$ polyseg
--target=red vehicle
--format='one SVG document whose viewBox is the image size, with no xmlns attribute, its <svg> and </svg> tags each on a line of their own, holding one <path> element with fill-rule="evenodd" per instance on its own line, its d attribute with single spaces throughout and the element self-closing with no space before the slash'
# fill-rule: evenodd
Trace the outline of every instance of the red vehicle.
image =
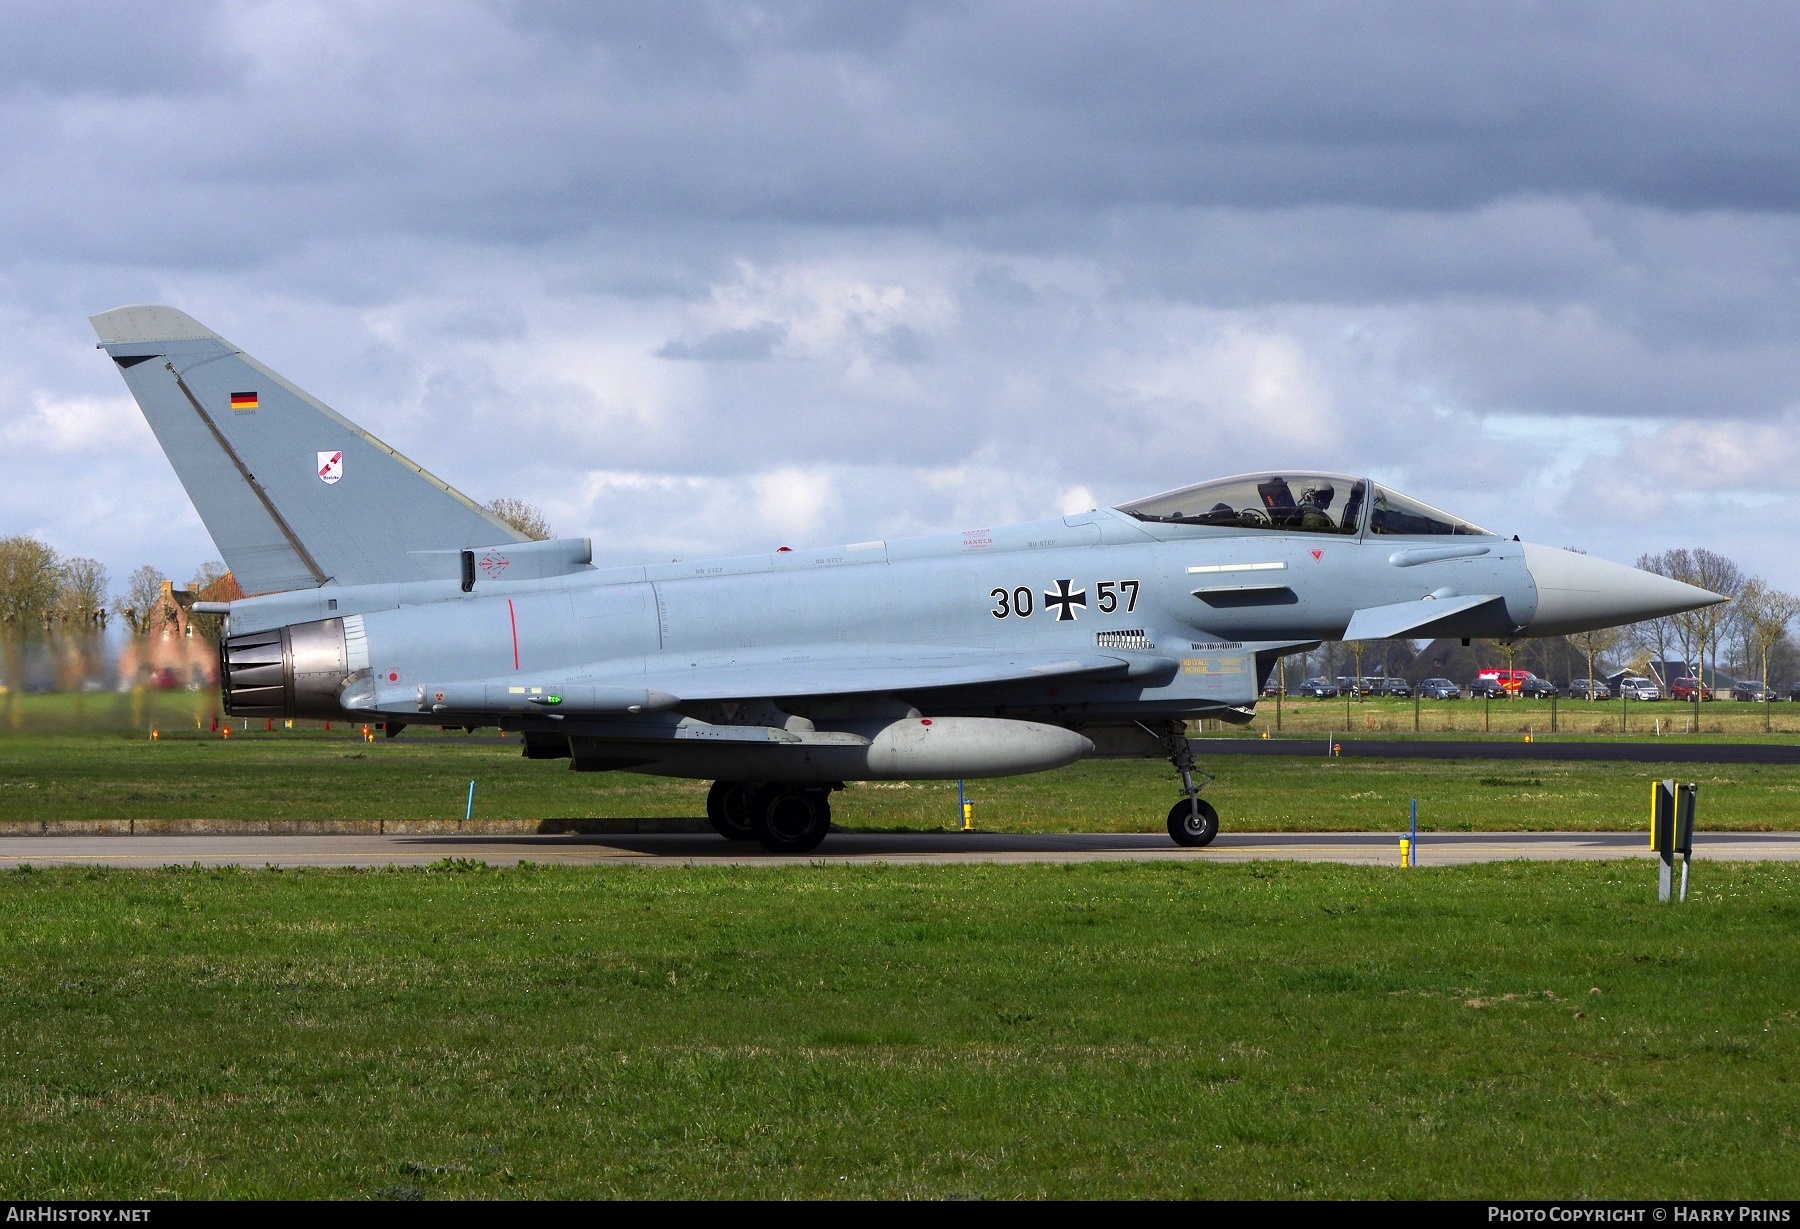
<svg viewBox="0 0 1800 1229">
<path fill-rule="evenodd" d="M 1477 680 L 1490 679 L 1495 681 L 1503 693 L 1510 695 L 1519 695 L 1526 681 L 1535 677 L 1529 670 L 1483 669 L 1477 676 Z"/>
<path fill-rule="evenodd" d="M 1702 701 L 1711 701 L 1715 699 L 1714 690 L 1700 685 L 1699 680 L 1692 676 L 1685 676 L 1674 679 L 1670 687 L 1670 696 L 1672 700 L 1693 702 L 1697 690 Z"/>
</svg>

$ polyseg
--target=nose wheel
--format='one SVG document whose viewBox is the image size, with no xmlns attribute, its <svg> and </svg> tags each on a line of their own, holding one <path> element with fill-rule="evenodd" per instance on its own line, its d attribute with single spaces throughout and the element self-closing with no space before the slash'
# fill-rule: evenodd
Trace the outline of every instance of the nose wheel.
<svg viewBox="0 0 1800 1229">
<path fill-rule="evenodd" d="M 1167 828 L 1170 836 L 1177 844 L 1186 847 L 1201 847 L 1210 843 L 1218 834 L 1219 822 L 1217 812 L 1208 802 L 1195 797 L 1178 801 L 1170 810 L 1167 820 Z"/>
<path fill-rule="evenodd" d="M 1171 722 L 1160 732 L 1139 722 L 1140 727 L 1157 738 L 1168 752 L 1172 764 L 1178 772 L 1186 796 L 1172 807 L 1167 817 L 1167 830 L 1177 845 L 1195 848 L 1209 845 L 1218 834 L 1219 820 L 1215 808 L 1199 797 L 1200 789 L 1213 778 L 1205 774 L 1197 784 L 1195 778 L 1196 763 L 1184 722 Z"/>
</svg>

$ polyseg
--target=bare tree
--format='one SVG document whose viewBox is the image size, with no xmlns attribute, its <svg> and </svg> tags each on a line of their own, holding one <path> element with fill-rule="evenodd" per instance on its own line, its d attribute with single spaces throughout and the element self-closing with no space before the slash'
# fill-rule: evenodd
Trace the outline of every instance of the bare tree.
<svg viewBox="0 0 1800 1229">
<path fill-rule="evenodd" d="M 1742 585 L 1733 603 L 1737 609 L 1735 619 L 1748 651 L 1745 666 L 1759 668 L 1761 684 L 1767 688 L 1769 656 L 1786 635 L 1789 627 L 1800 614 L 1800 597 L 1773 588 L 1759 577 L 1752 577 Z"/>
<path fill-rule="evenodd" d="M 1633 625 L 1634 637 L 1640 645 L 1652 651 L 1656 661 L 1667 661 L 1669 648 L 1680 647 L 1684 665 L 1699 671 L 1708 632 L 1716 630 L 1718 615 L 1710 620 L 1697 619 L 1695 611 L 1643 621 Z M 1729 565 L 1729 561 L 1710 552 L 1703 552 L 1707 557 L 1706 566 L 1696 557 L 1700 552 L 1678 548 L 1640 556 L 1636 565 L 1640 569 L 1690 584 L 1698 584 L 1702 571 L 1717 571 L 1710 564 L 1715 561 Z M 1671 684 L 1674 680 L 1665 678 L 1664 685 Z"/>
<path fill-rule="evenodd" d="M 1682 647 L 1684 661 L 1695 673 L 1693 729 L 1699 731 L 1699 706 L 1706 687 L 1707 666 L 1711 664 L 1713 679 L 1716 686 L 1717 643 L 1729 617 L 1728 607 L 1720 603 L 1670 616 L 1666 619 Z M 1730 559 L 1704 548 L 1687 549 L 1683 548 L 1641 557 L 1638 567 L 1729 597 L 1733 596 L 1744 584 L 1743 571 Z"/>
<path fill-rule="evenodd" d="M 553 531 L 542 511 L 530 502 L 514 497 L 502 497 L 491 501 L 484 506 L 486 511 L 532 540 L 545 540 L 554 536 Z"/>
<path fill-rule="evenodd" d="M 134 632 L 142 633 L 148 630 L 148 622 L 160 596 L 162 577 L 160 571 L 152 565 L 146 564 L 134 570 L 127 579 L 127 589 L 114 598 L 114 610 L 127 619 Z"/>
<path fill-rule="evenodd" d="M 1587 678 L 1591 681 L 1598 677 L 1596 661 L 1600 656 L 1618 647 L 1624 639 L 1622 628 L 1610 627 L 1578 633 L 1570 638 L 1572 644 L 1585 657 L 1587 664 Z"/>
<path fill-rule="evenodd" d="M 65 561 L 62 566 L 57 601 L 58 614 L 64 621 L 85 624 L 93 623 L 107 606 L 108 574 L 103 564 L 91 558 L 77 557 Z"/>
<path fill-rule="evenodd" d="M 1695 568 L 1689 583 L 1733 599 L 1745 584 L 1744 572 L 1733 560 L 1703 548 L 1696 548 L 1692 553 Z M 1732 619 L 1731 607 L 1728 601 L 1685 613 L 1678 618 L 1693 621 L 1695 635 L 1701 645 L 1716 685 L 1718 648 Z"/>
<path fill-rule="evenodd" d="M 222 561 L 210 561 L 201 564 L 197 567 L 194 575 L 187 584 L 188 591 L 197 595 L 213 587 L 231 573 Z"/>
<path fill-rule="evenodd" d="M 1680 616 L 1672 615 L 1644 621 L 1632 626 L 1640 636 L 1639 643 L 1652 651 L 1654 661 L 1660 663 L 1668 660 L 1668 649 L 1679 645 L 1685 662 L 1691 662 L 1694 646 L 1692 640 L 1693 625 L 1682 621 Z M 1694 571 L 1690 553 L 1684 547 L 1640 556 L 1636 565 L 1639 569 L 1679 580 Z M 1665 677 L 1661 681 L 1665 688 L 1673 683 L 1674 679 Z M 1667 669 L 1659 665 L 1658 671 Z"/>
<path fill-rule="evenodd" d="M 15 631 L 41 622 L 54 610 L 62 580 L 61 560 L 53 549 L 34 537 L 16 536 L 0 539 L 0 624 Z"/>
</svg>

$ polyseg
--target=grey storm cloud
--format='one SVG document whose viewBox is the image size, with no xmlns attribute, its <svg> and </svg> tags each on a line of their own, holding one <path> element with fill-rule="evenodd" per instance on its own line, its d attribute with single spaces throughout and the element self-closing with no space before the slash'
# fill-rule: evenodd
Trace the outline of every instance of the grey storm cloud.
<svg viewBox="0 0 1800 1229">
<path fill-rule="evenodd" d="M 1271 463 L 1362 467 L 1479 520 L 1616 556 L 1702 541 L 1800 584 L 1777 533 L 1743 512 L 1768 491 L 1733 465 L 1800 463 L 1800 193 L 1800 10 L 1773 4 L 1284 4 L 764 3 L 122 4 L 10 5 L 0 71 L 0 442 L 32 464 L 0 492 L 0 524 L 127 567 L 209 554 L 204 535 L 111 372 L 86 346 L 84 316 L 126 301 L 175 301 L 475 496 L 531 493 L 566 531 L 600 530 L 616 555 L 762 548 L 773 538 L 873 536 L 1030 516 Z M 1659 484 L 1627 517 L 1595 512 L 1623 470 Z M 1707 458 L 1715 473 L 1661 463 L 1673 454 Z"/>
<path fill-rule="evenodd" d="M 1671 209 L 1790 209 L 1800 198 L 1800 169 L 1789 154 L 1800 134 L 1800 14 L 1781 6 L 1109 5 L 493 6 L 465 4 L 389 7 L 28 5 L 5 51 L 13 161 L 105 183 L 130 175 L 129 202 L 166 236 L 252 254 L 347 229 L 423 228 L 480 240 L 521 241 L 585 229 L 601 218 L 730 220 L 848 225 L 941 224 L 1021 211 L 1074 212 L 1147 205 L 1277 208 L 1326 203 L 1458 211 L 1514 195 L 1592 196 Z M 41 217 L 78 241 L 112 213 L 51 196 Z M 238 216 L 199 225 L 194 207 L 210 193 L 237 193 Z"/>
<path fill-rule="evenodd" d="M 680 360 L 717 361 L 756 361 L 769 359 L 786 333 L 777 325 L 764 324 L 750 327 L 721 329 L 692 342 L 672 340 L 656 351 L 659 357 Z"/>
</svg>

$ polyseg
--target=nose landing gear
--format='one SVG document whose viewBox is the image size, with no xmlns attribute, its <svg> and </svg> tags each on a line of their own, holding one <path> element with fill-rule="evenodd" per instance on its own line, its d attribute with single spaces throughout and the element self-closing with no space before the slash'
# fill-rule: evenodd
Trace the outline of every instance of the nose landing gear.
<svg viewBox="0 0 1800 1229">
<path fill-rule="evenodd" d="M 1161 733 L 1141 722 L 1139 726 L 1157 738 L 1169 753 L 1170 760 L 1180 776 L 1186 797 L 1172 807 L 1167 818 L 1167 831 L 1176 844 L 1186 847 L 1202 847 L 1211 843 L 1220 830 L 1217 810 L 1199 796 L 1200 790 L 1214 778 L 1205 773 L 1197 784 L 1195 780 L 1196 763 L 1184 722 L 1169 722 Z"/>
</svg>

